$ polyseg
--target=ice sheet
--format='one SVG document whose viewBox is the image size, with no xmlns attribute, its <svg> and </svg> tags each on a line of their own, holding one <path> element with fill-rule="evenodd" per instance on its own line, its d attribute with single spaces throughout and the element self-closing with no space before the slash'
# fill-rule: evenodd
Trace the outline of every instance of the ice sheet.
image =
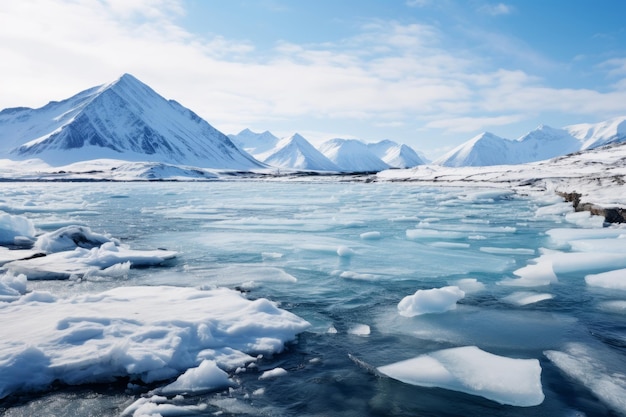
<svg viewBox="0 0 626 417">
<path fill-rule="evenodd" d="M 307 322 L 292 314 L 278 308 L 267 299 L 247 300 L 240 292 L 224 289 L 203 290 L 191 288 L 156 286 L 152 287 L 121 287 L 101 293 L 60 299 L 53 297 L 44 302 L 26 296 L 11 303 L 0 303 L 0 313 L 3 318 L 2 337 L 0 341 L 0 399 L 18 391 L 44 389 L 55 380 L 70 384 L 109 381 L 113 378 L 127 376 L 134 380 L 149 382 L 171 378 L 199 365 L 204 360 L 215 360 L 221 367 L 220 358 L 232 356 L 232 349 L 245 353 L 273 353 L 282 351 L 284 344 L 309 326 Z M 190 373 L 180 381 L 179 388 L 185 388 L 187 383 L 207 381 L 217 372 L 208 364 Z"/>
<path fill-rule="evenodd" d="M 438 387 L 480 396 L 504 404 L 525 407 L 540 405 L 544 399 L 541 381 L 541 368 L 537 359 L 514 359 L 496 355 L 483 351 L 474 345 L 437 351 L 410 359 L 383 366 L 376 368 L 379 372 L 392 378 L 409 384 L 427 387 Z"/>
</svg>

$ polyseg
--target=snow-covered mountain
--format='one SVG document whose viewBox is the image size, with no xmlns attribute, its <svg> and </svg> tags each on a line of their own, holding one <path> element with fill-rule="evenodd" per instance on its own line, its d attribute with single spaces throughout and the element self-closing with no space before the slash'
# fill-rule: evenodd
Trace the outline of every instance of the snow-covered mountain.
<svg viewBox="0 0 626 417">
<path fill-rule="evenodd" d="M 351 172 L 375 172 L 384 170 L 390 168 L 390 166 L 373 153 L 364 142 L 354 139 L 332 139 L 321 144 L 319 148 L 320 152 L 338 166 L 342 171 Z"/>
<path fill-rule="evenodd" d="M 249 129 L 245 129 L 237 134 L 229 134 L 228 137 L 241 149 L 254 156 L 268 152 L 275 148 L 280 140 L 280 139 L 268 131 L 266 131 L 259 133 L 254 132 Z"/>
<path fill-rule="evenodd" d="M 322 171 L 341 171 L 341 169 L 315 148 L 303 137 L 297 133 L 289 137 L 280 140 L 272 150 L 261 154 L 257 154 L 257 157 L 265 163 L 272 166 L 284 168 L 289 168 L 301 170 Z"/>
<path fill-rule="evenodd" d="M 511 141 L 500 137 L 488 132 L 484 132 L 455 148 L 433 162 L 435 165 L 439 165 L 451 167 L 470 166 L 482 166 L 506 164 L 503 160 L 510 154 L 510 145 Z"/>
<path fill-rule="evenodd" d="M 582 142 L 581 150 L 590 149 L 613 143 L 626 142 L 626 116 L 624 116 L 593 124 L 579 124 L 567 126 L 564 129 Z"/>
<path fill-rule="evenodd" d="M 112 83 L 88 89 L 68 99 L 58 102 L 51 102 L 40 109 L 22 108 L 11 108 L 0 111 L 0 157 L 16 160 L 38 158 L 52 165 L 64 165 L 80 161 L 107 158 L 131 161 L 163 162 L 207 168 L 244 170 L 263 167 L 264 165 L 235 146 L 227 137 L 191 111 L 173 100 L 167 100 L 131 75 L 125 74 Z"/>
<path fill-rule="evenodd" d="M 581 143 L 567 131 L 563 129 L 556 129 L 545 125 L 541 126 L 516 140 L 511 140 L 500 137 L 487 132 L 479 135 L 449 152 L 434 162 L 436 164 L 450 167 L 504 165 L 519 164 L 544 160 L 574 152 L 580 149 Z"/>
<path fill-rule="evenodd" d="M 375 155 L 392 168 L 410 168 L 418 165 L 422 165 L 426 163 L 412 148 L 404 144 L 399 144 L 390 140 L 385 140 L 375 143 L 371 143 L 367 144 L 368 149 Z"/>
</svg>

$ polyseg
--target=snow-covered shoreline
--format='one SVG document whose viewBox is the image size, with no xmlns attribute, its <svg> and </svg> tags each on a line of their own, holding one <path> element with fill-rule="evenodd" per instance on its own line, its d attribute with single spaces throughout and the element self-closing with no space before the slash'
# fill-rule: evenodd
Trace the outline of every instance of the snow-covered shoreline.
<svg viewBox="0 0 626 417">
<path fill-rule="evenodd" d="M 615 209 L 621 212 L 626 208 L 626 145 L 615 145 L 577 153 L 541 162 L 517 165 L 506 165 L 479 167 L 446 167 L 435 165 L 425 165 L 403 170 L 389 170 L 378 173 L 375 178 L 376 181 L 408 181 L 441 186 L 472 186 L 508 188 L 520 193 L 554 192 L 566 198 L 578 197 L 578 209 Z"/>
</svg>

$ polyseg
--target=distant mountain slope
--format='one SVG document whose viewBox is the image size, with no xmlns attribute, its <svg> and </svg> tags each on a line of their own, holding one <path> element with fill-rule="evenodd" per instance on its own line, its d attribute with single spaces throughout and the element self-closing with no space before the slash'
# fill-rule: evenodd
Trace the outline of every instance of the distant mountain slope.
<svg viewBox="0 0 626 417">
<path fill-rule="evenodd" d="M 509 165 L 540 161 L 578 151 L 580 147 L 580 141 L 563 129 L 557 129 L 542 125 L 516 140 L 511 140 L 499 137 L 488 132 L 478 135 L 435 161 L 435 164 L 452 167 L 471 166 Z"/>
<path fill-rule="evenodd" d="M 425 164 L 425 162 L 412 148 L 407 145 L 401 144 L 388 140 L 384 140 L 376 143 L 371 143 L 367 144 L 368 149 L 375 155 L 392 168 L 408 168 Z"/>
<path fill-rule="evenodd" d="M 277 167 L 303 170 L 322 171 L 340 171 L 340 168 L 331 161 L 315 148 L 303 137 L 296 133 L 290 137 L 280 140 L 277 144 L 274 149 L 263 154 L 258 154 L 258 157 L 266 164 Z"/>
<path fill-rule="evenodd" d="M 235 135 L 231 134 L 227 135 L 238 147 L 253 156 L 268 152 L 276 147 L 280 139 L 268 131 L 266 131 L 259 133 L 254 132 L 249 129 L 245 129 Z"/>
<path fill-rule="evenodd" d="M 53 165 L 63 165 L 80 161 L 107 158 L 135 161 L 161 162 L 210 168 L 246 170 L 265 166 L 235 146 L 227 137 L 191 111 L 172 100 L 167 100 L 131 75 L 125 74 L 110 84 L 89 89 L 61 102 L 51 102 L 40 109 L 20 108 L 5 109 L 0 114 L 0 157 L 17 160 L 39 158 Z"/>
<path fill-rule="evenodd" d="M 342 171 L 351 172 L 375 172 L 384 170 L 391 167 L 372 152 L 365 143 L 355 139 L 333 139 L 323 143 L 319 148 L 320 152 L 338 166 Z"/>
<path fill-rule="evenodd" d="M 567 126 L 564 129 L 582 142 L 581 150 L 590 149 L 609 144 L 614 143 L 626 142 L 626 116 L 624 116 L 593 124 L 579 124 Z"/>
</svg>

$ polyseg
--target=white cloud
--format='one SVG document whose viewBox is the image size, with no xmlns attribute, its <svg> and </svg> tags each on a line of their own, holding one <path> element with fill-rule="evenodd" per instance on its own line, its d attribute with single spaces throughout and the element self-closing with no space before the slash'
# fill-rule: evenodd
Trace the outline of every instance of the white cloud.
<svg viewBox="0 0 626 417">
<path fill-rule="evenodd" d="M 479 12 L 493 16 L 497 16 L 506 15 L 512 14 L 515 10 L 513 6 L 502 3 L 495 4 L 485 4 L 479 7 L 478 10 Z"/>
<path fill-rule="evenodd" d="M 111 81 L 125 72 L 132 73 L 165 97 L 177 100 L 223 130 L 234 132 L 250 126 L 270 126 L 275 123 L 285 130 L 285 124 L 291 122 L 296 132 L 303 119 L 315 120 L 320 128 L 307 127 L 318 138 L 322 138 L 325 121 L 347 120 L 358 126 L 401 128 L 414 131 L 422 127 L 450 132 L 467 132 L 519 121 L 527 114 L 549 111 L 565 111 L 579 114 L 626 113 L 626 100 L 624 88 L 602 93 L 593 90 L 549 88 L 538 77 L 520 70 L 493 68 L 487 58 L 475 53 L 445 48 L 441 29 L 431 25 L 376 20 L 364 26 L 354 36 L 323 44 L 305 45 L 283 42 L 270 51 L 257 52 L 253 40 L 233 40 L 221 36 L 203 37 L 187 32 L 177 21 L 185 13 L 182 2 L 174 0 L 71 0 L 34 0 L 26 2 L 0 2 L 0 108 L 12 106 L 42 106 L 48 101 L 65 98 L 86 88 Z M 614 71 L 623 71 L 624 60 L 606 61 Z M 511 44 L 503 41 L 505 50 Z"/>
</svg>

